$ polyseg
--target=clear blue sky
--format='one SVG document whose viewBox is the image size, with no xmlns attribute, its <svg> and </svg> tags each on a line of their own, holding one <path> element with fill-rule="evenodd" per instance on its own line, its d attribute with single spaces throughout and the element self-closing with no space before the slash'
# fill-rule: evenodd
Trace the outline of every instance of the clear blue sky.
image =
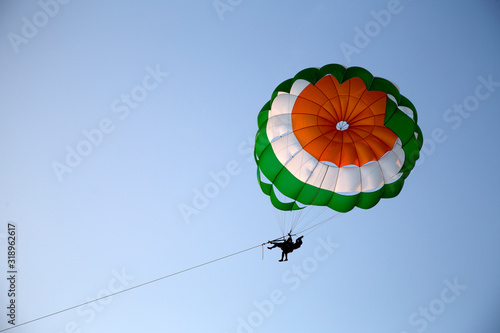
<svg viewBox="0 0 500 333">
<path fill-rule="evenodd" d="M 383 333 L 450 332 L 499 333 L 500 289 L 500 220 L 498 216 L 498 133 L 500 98 L 500 2 L 493 0 L 461 1 L 402 0 L 380 1 L 247 1 L 243 0 L 86 2 L 62 0 L 6 1 L 0 5 L 0 205 L 0 267 L 7 278 L 7 223 L 16 224 L 16 325 L 251 247 L 281 235 L 271 203 L 258 187 L 252 151 L 258 113 L 277 85 L 304 68 L 334 63 L 367 68 L 372 74 L 392 80 L 416 106 L 425 141 L 421 159 L 397 198 L 384 200 L 371 210 L 357 209 L 337 217 L 305 237 L 303 248 L 291 254 L 287 263 L 279 263 L 280 251 L 256 249 L 84 306 L 16 328 L 9 332 L 276 332 L 379 332 Z M 0 295 L 0 329 L 7 328 L 8 282 L 4 279 Z"/>
</svg>

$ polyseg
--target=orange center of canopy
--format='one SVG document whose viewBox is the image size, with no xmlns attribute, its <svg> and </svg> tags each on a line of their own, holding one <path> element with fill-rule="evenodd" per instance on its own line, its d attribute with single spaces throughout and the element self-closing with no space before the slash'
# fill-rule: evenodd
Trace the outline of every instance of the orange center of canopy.
<svg viewBox="0 0 500 333">
<path fill-rule="evenodd" d="M 380 159 L 384 154 L 392 149 L 397 139 L 397 135 L 384 125 L 387 94 L 380 91 L 368 91 L 363 81 L 356 77 L 340 84 L 333 75 L 327 75 L 319 80 L 315 85 L 311 84 L 306 87 L 297 98 L 292 111 L 292 124 L 294 133 L 302 147 L 319 161 L 332 163 L 340 167 L 348 165 L 354 165 L 361 166 L 369 162 Z"/>
</svg>

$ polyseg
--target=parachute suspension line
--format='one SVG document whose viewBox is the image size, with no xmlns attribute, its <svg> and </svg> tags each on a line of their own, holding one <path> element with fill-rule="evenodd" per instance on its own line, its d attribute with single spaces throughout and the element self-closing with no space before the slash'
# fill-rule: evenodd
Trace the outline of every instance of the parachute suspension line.
<svg viewBox="0 0 500 333">
<path fill-rule="evenodd" d="M 288 233 L 296 233 L 296 228 L 300 225 L 301 228 L 304 228 L 316 221 L 322 212 L 312 214 L 312 207 L 304 207 L 303 209 L 295 211 L 290 212 L 290 217 L 288 221 L 289 227 Z M 328 210 L 325 207 L 324 210 Z"/>
<path fill-rule="evenodd" d="M 104 299 L 142 287 L 159 281 L 197 268 L 237 255 L 254 249 L 262 246 L 262 249 L 269 242 L 266 242 L 228 255 L 196 265 L 180 271 L 142 283 L 119 291 L 85 302 L 39 317 L 28 321 L 17 324 L 14 326 L 0 330 L 0 332 L 4 332 L 22 326 L 62 313 L 82 306 L 88 304 Z"/>
<path fill-rule="evenodd" d="M 307 228 L 304 228 L 296 232 L 296 234 L 303 234 L 304 236 L 309 234 L 318 228 L 322 225 L 337 217 L 337 216 L 342 213 L 338 212 L 337 213 L 315 224 Z M 305 231 L 307 231 L 310 230 L 307 234 L 304 234 Z"/>
<path fill-rule="evenodd" d="M 308 207 L 303 219 L 301 219 L 305 222 L 301 225 L 302 230 L 306 228 L 313 223 L 316 222 L 325 211 L 331 211 L 331 209 L 324 207 L 320 209 L 314 209 L 314 207 Z"/>
<path fill-rule="evenodd" d="M 282 235 L 284 238 L 285 232 L 285 220 L 286 222 L 285 216 L 283 212 L 277 209 L 274 209 L 275 216 L 279 226 Z"/>
<path fill-rule="evenodd" d="M 300 221 L 304 221 L 306 220 L 306 216 L 310 213 L 311 209 L 309 208 L 305 208 L 300 210 L 300 214 L 297 219 L 293 222 L 291 228 L 290 233 L 296 228 L 299 222 Z M 305 181 L 305 183 L 307 183 L 312 175 L 313 173 L 321 162 L 318 161 Z M 315 217 L 311 218 L 307 224 L 306 225 L 311 223 L 318 218 L 321 213 L 320 213 L 315 216 Z M 314 196 L 313 200 L 310 202 L 314 202 L 317 197 L 319 193 L 319 189 Z M 321 184 L 322 184 L 326 177 L 326 173 L 325 173 L 321 182 Z M 301 217 L 303 209 L 304 210 L 306 210 L 303 217 Z"/>
<path fill-rule="evenodd" d="M 301 220 L 301 216 L 303 213 L 303 209 L 297 210 L 283 211 L 276 208 L 274 211 L 281 233 L 284 239 L 288 235 L 292 233 Z"/>
<path fill-rule="evenodd" d="M 301 210 L 293 211 L 292 212 L 291 217 L 290 230 L 288 230 L 288 233 L 292 233 L 293 231 L 296 227 L 301 219 L 301 217 L 303 213 L 302 208 Z"/>
<path fill-rule="evenodd" d="M 312 223 L 317 220 L 322 213 L 328 208 L 324 207 L 323 208 L 323 209 L 318 212 L 303 225 L 302 228 L 305 228 Z M 312 201 L 313 202 L 314 202 L 319 194 L 319 189 L 318 189 Z M 326 174 L 325 172 L 321 181 L 321 185 L 322 185 L 326 178 Z M 321 163 L 319 160 L 318 163 L 315 165 L 314 169 L 318 168 L 316 167 Z M 307 212 L 307 213 L 311 212 L 311 211 L 310 207 Z M 311 172 L 311 174 L 309 177 L 313 174 Z M 337 214 L 335 216 L 339 214 L 337 212 Z"/>
<path fill-rule="evenodd" d="M 295 236 L 299 235 L 306 236 L 308 235 L 317 229 L 322 225 L 337 217 L 337 216 L 342 213 L 338 212 L 337 213 L 324 219 L 319 222 L 314 224 L 314 225 L 308 227 L 304 226 L 299 230 L 297 231 L 289 230 L 291 231 L 287 234 L 283 234 L 283 236 L 275 239 L 271 241 L 268 242 L 271 242 L 281 240 L 285 240 L 287 235 L 289 236 Z M 309 221 L 307 225 L 309 225 L 322 213 L 317 213 L 315 217 Z M 263 247 L 266 244 L 262 244 Z M 305 231 L 310 231 L 306 233 L 305 232 Z"/>
<path fill-rule="evenodd" d="M 298 213 L 297 211 L 296 217 L 293 222 L 291 228 L 290 232 L 294 231 L 301 221 L 303 221 L 305 215 L 306 217 L 308 212 L 307 208 L 305 208 L 306 211 L 303 210 L 305 209 L 301 209 Z"/>
</svg>

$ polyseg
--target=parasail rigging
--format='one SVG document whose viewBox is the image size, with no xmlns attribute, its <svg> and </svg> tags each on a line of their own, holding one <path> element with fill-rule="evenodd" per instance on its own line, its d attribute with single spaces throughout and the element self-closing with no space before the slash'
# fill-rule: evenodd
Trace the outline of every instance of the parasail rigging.
<svg viewBox="0 0 500 333">
<path fill-rule="evenodd" d="M 418 159 L 423 140 L 422 132 L 417 124 L 418 118 L 416 108 L 399 90 L 395 84 L 383 78 L 375 77 L 366 69 L 359 67 L 347 67 L 337 64 L 331 64 L 318 68 L 307 68 L 277 86 L 271 97 L 258 114 L 258 129 L 255 140 L 254 158 L 257 164 L 257 179 L 263 193 L 269 196 L 271 202 L 278 212 L 284 212 L 289 217 L 279 217 L 280 225 L 283 236 L 303 232 L 355 207 L 366 209 L 372 208 L 383 198 L 392 198 L 398 195 Z M 320 213 L 315 211 L 312 215 L 322 214 L 326 210 L 329 217 L 321 222 L 310 226 L 318 217 L 313 217 L 304 225 L 304 217 L 312 207 L 325 207 Z"/>
</svg>

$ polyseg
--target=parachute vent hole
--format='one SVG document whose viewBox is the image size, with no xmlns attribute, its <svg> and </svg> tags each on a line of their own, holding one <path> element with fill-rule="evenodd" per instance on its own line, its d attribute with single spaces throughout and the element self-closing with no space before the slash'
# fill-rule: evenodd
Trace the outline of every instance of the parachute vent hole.
<svg viewBox="0 0 500 333">
<path fill-rule="evenodd" d="M 339 121 L 336 125 L 336 129 L 340 131 L 343 131 L 348 129 L 349 128 L 349 124 L 345 121 Z"/>
</svg>

